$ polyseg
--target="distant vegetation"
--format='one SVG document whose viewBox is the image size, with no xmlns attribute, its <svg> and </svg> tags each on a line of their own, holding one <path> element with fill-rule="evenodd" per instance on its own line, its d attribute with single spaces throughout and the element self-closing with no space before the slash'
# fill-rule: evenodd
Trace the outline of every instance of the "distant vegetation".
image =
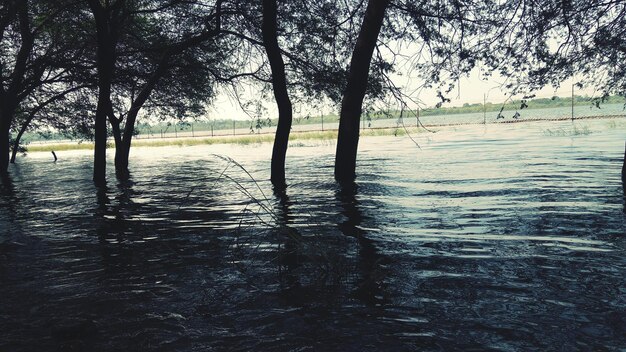
<svg viewBox="0 0 626 352">
<path fill-rule="evenodd" d="M 263 143 L 271 143 L 275 137 L 270 134 L 254 134 L 250 135 L 222 136 L 209 137 L 187 138 L 141 139 L 136 140 L 134 144 L 137 147 L 188 146 L 222 144 L 228 144 L 247 145 Z M 58 151 L 77 150 L 93 150 L 93 143 L 86 143 L 65 143 L 43 144 L 32 145 L 27 148 L 29 152 L 48 152 L 52 150 Z M 292 133 L 290 140 L 295 141 L 309 141 L 332 142 L 336 141 L 337 135 L 337 130 L 332 130 L 328 131 L 315 131 Z M 391 136 L 402 137 L 408 135 L 424 134 L 425 130 L 412 127 L 406 129 L 405 128 L 393 128 L 369 129 L 362 132 L 361 136 Z M 114 144 L 109 144 L 108 148 L 114 148 Z M 307 145 L 300 142 L 301 146 Z"/>
<path fill-rule="evenodd" d="M 218 119 L 216 120 L 203 120 L 190 122 L 147 124 L 149 123 L 138 123 L 136 133 L 140 135 L 152 135 L 156 136 L 178 132 L 203 131 L 233 130 L 233 126 L 237 130 L 246 129 L 256 132 L 270 126 L 276 126 L 277 119 L 238 120 Z M 420 116 L 438 116 L 471 113 L 483 113 L 483 107 L 482 103 L 466 104 L 462 106 L 452 107 L 431 108 L 420 110 Z M 571 98 L 565 97 L 554 97 L 552 98 L 539 98 L 526 101 L 527 107 L 524 109 L 540 109 L 571 106 Z M 43 134 L 39 133 L 27 133 L 24 138 L 25 142 L 40 140 L 58 140 L 67 138 L 62 135 L 48 132 Z M 363 116 L 364 122 L 387 118 L 397 118 L 401 114 L 398 110 L 379 112 Z M 322 116 L 306 116 L 294 118 L 294 125 L 322 124 Z M 575 106 L 595 105 L 595 100 L 586 96 L 575 96 Z M 624 97 L 612 96 L 600 103 L 600 107 L 604 104 L 624 104 Z M 504 105 L 504 110 L 518 110 L 521 106 L 521 100 L 514 100 Z M 485 112 L 496 112 L 502 108 L 502 104 L 488 102 L 485 106 Z M 323 116 L 323 123 L 337 123 L 339 119 L 338 114 L 328 114 Z"/>
<path fill-rule="evenodd" d="M 236 129 L 248 129 L 256 131 L 267 126 L 276 126 L 277 119 L 245 120 L 238 120 L 218 119 L 209 121 L 193 121 L 193 130 L 198 131 L 223 130 L 233 129 L 233 122 Z M 420 111 L 420 116 L 433 116 L 472 113 L 493 112 L 498 111 L 502 108 L 502 104 L 487 102 L 484 108 L 482 103 L 466 104 L 456 107 L 427 108 Z M 571 97 L 556 97 L 550 98 L 538 98 L 525 101 L 526 109 L 539 109 L 571 106 Z M 329 114 L 321 116 L 305 116 L 294 118 L 294 125 L 330 123 L 336 123 L 339 119 L 338 114 Z M 161 123 L 156 125 L 142 124 L 138 125 L 139 134 L 149 134 L 170 133 L 174 132 L 174 125 Z M 396 110 L 382 112 L 377 112 L 361 117 L 366 121 L 387 118 L 397 118 L 401 113 Z M 587 96 L 575 96 L 575 106 L 596 105 L 596 100 Z M 611 96 L 600 102 L 599 107 L 603 104 L 625 104 L 624 96 Z M 516 110 L 521 109 L 522 100 L 514 100 L 504 105 L 504 110 Z M 191 123 L 179 123 L 175 129 L 180 130 L 191 131 Z"/>
<path fill-rule="evenodd" d="M 451 107 L 435 109 L 426 109 L 421 113 L 423 116 L 444 115 L 466 113 L 474 113 L 483 112 L 483 104 L 479 103 L 471 104 L 466 104 L 460 107 Z M 571 97 L 555 97 L 549 98 L 537 98 L 524 101 L 527 106 L 525 109 L 538 109 L 571 106 Z M 574 96 L 574 105 L 578 106 L 585 105 L 595 105 L 602 106 L 602 104 L 623 104 L 626 102 L 623 96 L 612 96 L 601 101 L 585 96 Z M 504 110 L 520 110 L 522 105 L 522 100 L 514 100 L 504 105 Z M 502 108 L 502 104 L 495 104 L 488 101 L 485 105 L 485 110 L 488 112 L 498 111 Z"/>
<path fill-rule="evenodd" d="M 588 126 L 584 126 L 580 127 L 576 126 L 570 129 L 559 128 L 553 129 L 546 129 L 542 131 L 545 136 L 561 136 L 559 137 L 568 136 L 574 136 L 589 135 L 593 133 Z"/>
</svg>

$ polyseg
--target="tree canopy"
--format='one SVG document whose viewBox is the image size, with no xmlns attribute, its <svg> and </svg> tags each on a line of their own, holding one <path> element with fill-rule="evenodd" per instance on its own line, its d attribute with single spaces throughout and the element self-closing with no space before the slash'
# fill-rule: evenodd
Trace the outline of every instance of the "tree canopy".
<svg viewBox="0 0 626 352">
<path fill-rule="evenodd" d="M 116 146 L 116 168 L 122 176 L 128 173 L 129 153 L 137 122 L 141 117 L 191 119 L 204 115 L 218 91 L 229 90 L 243 107 L 247 103 L 266 104 L 271 90 L 293 115 L 285 97 L 295 106 L 318 106 L 329 102 L 341 111 L 341 124 L 335 172 L 353 179 L 361 113 L 371 108 L 409 110 L 420 104 L 421 89 L 436 89 L 442 105 L 460 78 L 478 68 L 486 78 L 496 72 L 507 79 L 504 91 L 529 94 L 546 85 L 556 85 L 573 76 L 580 84 L 595 87 L 602 97 L 626 94 L 626 40 L 626 3 L 600 0 L 551 2 L 542 0 L 473 1 L 345 0 L 340 1 L 136 0 L 69 0 L 21 1 L 7 0 L 0 6 L 0 153 L 0 172 L 7 172 L 10 140 L 14 141 L 14 151 L 26 129 L 46 129 L 95 139 L 94 179 L 104 183 L 106 140 L 111 133 Z M 290 123 L 276 140 L 283 146 L 275 153 L 277 178 L 284 180 L 284 156 Z M 261 93 L 251 97 L 247 86 Z"/>
</svg>

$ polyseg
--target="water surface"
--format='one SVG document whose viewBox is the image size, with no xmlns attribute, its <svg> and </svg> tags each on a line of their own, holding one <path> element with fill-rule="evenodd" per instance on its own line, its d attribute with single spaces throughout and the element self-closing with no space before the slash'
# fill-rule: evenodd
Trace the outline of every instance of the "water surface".
<svg viewBox="0 0 626 352">
<path fill-rule="evenodd" d="M 620 178 L 625 136 L 622 120 L 598 120 L 581 122 L 541 122 L 449 128 L 413 136 L 419 147 L 406 137 L 373 137 L 361 139 L 357 186 L 341 189 L 332 181 L 333 145 L 317 142 L 295 145 L 288 151 L 289 186 L 285 194 L 274 194 L 268 182 L 271 145 L 134 149 L 130 182 L 117 183 L 111 173 L 107 189 L 96 189 L 91 182 L 91 154 L 78 151 L 60 153 L 57 164 L 46 154 L 32 154 L 11 169 L 11 182 L 4 181 L 0 201 L 0 351 L 85 351 L 328 350 L 332 351 L 493 350 L 623 350 L 626 346 L 626 257 L 624 200 Z"/>
</svg>

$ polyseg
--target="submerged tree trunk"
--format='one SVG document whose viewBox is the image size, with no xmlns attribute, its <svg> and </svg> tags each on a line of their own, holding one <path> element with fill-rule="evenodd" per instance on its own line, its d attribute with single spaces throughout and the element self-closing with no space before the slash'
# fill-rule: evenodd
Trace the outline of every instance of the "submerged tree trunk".
<svg viewBox="0 0 626 352">
<path fill-rule="evenodd" d="M 9 159 L 10 149 L 11 148 L 10 141 L 10 135 L 11 125 L 13 122 L 15 112 L 17 108 L 17 104 L 13 103 L 12 105 L 9 101 L 4 101 L 0 109 L 0 151 L 1 155 L 0 160 L 0 174 L 8 174 Z"/>
<path fill-rule="evenodd" d="M 277 38 L 277 5 L 276 0 L 263 0 L 263 16 L 262 33 L 264 45 L 272 71 L 272 82 L 274 94 L 279 113 L 278 121 L 273 148 L 271 164 L 271 181 L 275 187 L 279 187 L 284 188 L 286 184 L 285 175 L 285 161 L 293 115 L 291 102 L 288 94 L 284 61 L 279 46 Z"/>
<path fill-rule="evenodd" d="M 160 78 L 165 74 L 168 60 L 169 60 L 169 54 L 165 54 L 160 65 L 140 92 L 137 97 L 133 102 L 127 116 L 123 130 L 119 128 L 120 121 L 115 118 L 111 110 L 110 115 L 113 126 L 116 122 L 117 130 L 114 127 L 115 144 L 116 142 L 115 160 L 116 176 L 121 180 L 127 180 L 130 175 L 128 167 L 130 150 L 135 129 L 135 125 L 139 112 L 156 86 Z"/>
<path fill-rule="evenodd" d="M 102 106 L 107 103 L 102 102 L 103 98 L 102 97 L 103 94 L 99 94 L 98 104 L 95 118 L 94 129 L 95 130 L 94 137 L 94 158 L 93 181 L 97 184 L 102 184 L 106 183 L 106 141 L 107 137 L 106 116 L 105 108 Z"/>
<path fill-rule="evenodd" d="M 342 101 L 335 164 L 335 179 L 341 183 L 354 181 L 359 137 L 359 128 L 362 105 L 365 95 L 368 79 L 371 60 L 378 36 L 382 25 L 389 0 L 369 0 L 362 24 L 352 56 L 347 84 Z"/>
<path fill-rule="evenodd" d="M 0 174 L 4 175 L 8 173 L 9 158 L 10 146 L 9 137 L 10 131 L 10 127 L 7 122 L 4 113 L 0 112 L 0 170 Z"/>
<path fill-rule="evenodd" d="M 15 163 L 16 157 L 19 147 L 21 139 L 27 128 L 30 123 L 31 119 L 30 118 L 25 122 L 23 123 L 15 139 L 11 148 L 11 152 L 10 163 L 13 164 Z"/>
<path fill-rule="evenodd" d="M 160 80 L 166 73 L 169 67 L 169 62 L 173 53 L 180 52 L 196 43 L 197 45 L 205 39 L 203 36 L 192 38 L 178 47 L 174 48 L 170 48 L 164 52 L 156 69 L 152 74 L 137 96 L 132 102 L 125 121 L 123 130 L 119 128 L 122 120 L 115 117 L 111 105 L 108 115 L 112 125 L 116 145 L 115 160 L 116 176 L 121 180 L 127 180 L 130 175 L 129 168 L 129 155 L 136 122 L 139 112 L 150 96 Z"/>
<path fill-rule="evenodd" d="M 115 45 L 116 41 L 114 33 L 115 27 L 111 22 L 110 17 L 110 9 L 104 6 L 97 0 L 88 0 L 96 22 L 97 48 L 98 100 L 94 126 L 94 158 L 93 181 L 97 184 L 101 185 L 106 183 L 106 163 L 107 119 L 108 113 L 111 108 L 111 93 L 112 77 L 114 73 L 115 61 Z"/>
<path fill-rule="evenodd" d="M 129 176 L 128 169 L 128 158 L 126 155 L 126 161 L 124 164 L 124 153 L 125 148 L 122 134 L 122 130 L 120 127 L 121 122 L 109 113 L 109 121 L 111 125 L 112 133 L 114 138 L 115 148 L 114 167 L 115 165 L 116 176 L 120 179 L 125 179 Z"/>
<path fill-rule="evenodd" d="M 115 165 L 116 175 L 118 179 L 124 180 L 128 178 L 130 174 L 128 167 L 129 165 L 129 157 L 130 147 L 124 142 L 116 143 L 115 150 L 115 157 L 114 161 Z"/>
<path fill-rule="evenodd" d="M 116 175 L 118 179 L 122 180 L 126 180 L 129 178 L 130 174 L 128 167 L 129 165 L 129 156 L 132 138 L 132 136 L 134 129 L 135 118 L 129 118 L 126 122 L 125 127 L 123 130 L 123 136 L 118 128 L 120 135 L 115 140 L 115 160 L 114 158 L 115 165 Z"/>
</svg>

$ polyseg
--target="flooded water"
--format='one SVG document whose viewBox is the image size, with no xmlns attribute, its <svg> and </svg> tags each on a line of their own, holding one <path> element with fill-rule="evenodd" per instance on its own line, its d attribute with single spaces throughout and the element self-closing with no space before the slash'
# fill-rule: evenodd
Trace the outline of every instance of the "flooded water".
<svg viewBox="0 0 626 352">
<path fill-rule="evenodd" d="M 0 351 L 205 351 L 209 350 L 318 351 L 582 350 L 617 351 L 626 349 L 626 219 L 620 174 L 626 136 L 625 120 L 597 120 L 578 122 L 540 122 L 447 128 L 414 136 L 419 148 L 407 137 L 373 137 L 361 139 L 357 186 L 341 189 L 332 181 L 333 145 L 316 142 L 293 144 L 288 157 L 289 186 L 285 194 L 274 194 L 268 182 L 271 145 L 134 149 L 130 182 L 117 183 L 111 173 L 108 189 L 96 189 L 91 182 L 91 156 L 83 152 L 58 153 L 59 161 L 52 164 L 50 154 L 32 154 L 11 169 L 11 181 L 5 180 L 0 198 Z"/>
</svg>

